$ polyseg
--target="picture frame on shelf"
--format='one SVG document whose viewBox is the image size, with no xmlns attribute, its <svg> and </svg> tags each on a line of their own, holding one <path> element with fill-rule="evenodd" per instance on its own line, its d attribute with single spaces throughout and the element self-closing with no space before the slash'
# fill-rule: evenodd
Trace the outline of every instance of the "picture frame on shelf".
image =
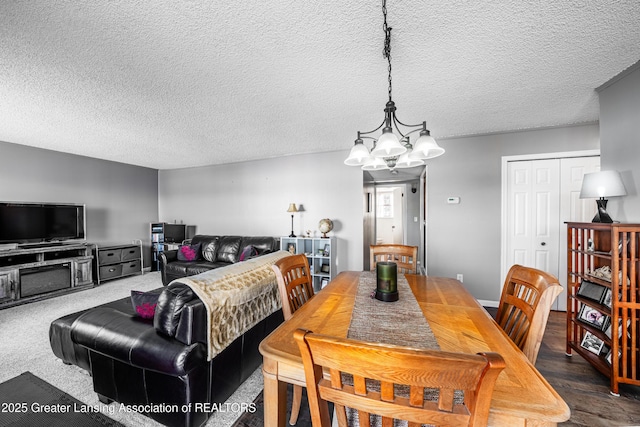
<svg viewBox="0 0 640 427">
<path fill-rule="evenodd" d="M 607 316 L 594 308 L 593 308 L 586 304 L 582 304 L 582 305 L 578 314 L 578 319 L 583 322 L 588 324 L 600 330 L 606 327 L 605 323 Z"/>
<path fill-rule="evenodd" d="M 607 288 L 600 302 L 603 305 L 611 309 L 612 305 L 612 293 L 611 289 Z"/>
<path fill-rule="evenodd" d="M 321 284 L 321 289 L 327 286 L 329 282 L 329 278 L 325 277 L 323 279 L 322 277 Z"/>
<path fill-rule="evenodd" d="M 610 366 L 612 363 L 612 349 L 609 349 L 606 355 L 605 359 Z M 618 351 L 618 357 L 619 359 L 622 355 L 622 353 L 619 349 Z"/>
<path fill-rule="evenodd" d="M 329 244 L 325 244 L 323 252 L 323 256 L 327 257 L 330 256 L 330 246 Z"/>
<path fill-rule="evenodd" d="M 327 264 L 322 264 L 320 269 L 321 273 L 327 273 L 327 275 L 330 271 L 330 266 Z"/>
<path fill-rule="evenodd" d="M 612 328 L 611 321 L 609 321 L 606 325 L 604 331 L 606 336 L 610 339 L 612 339 Z M 622 319 L 618 318 L 618 338 L 622 338 Z M 631 324 L 631 320 L 629 318 L 627 321 L 627 334 L 628 338 L 631 338 L 631 334 L 630 334 L 629 330 L 628 330 Z"/>
<path fill-rule="evenodd" d="M 585 334 L 581 343 L 581 347 L 585 348 L 587 350 L 597 355 L 600 354 L 604 346 L 604 341 L 599 338 L 590 332 L 587 331 Z"/>
<path fill-rule="evenodd" d="M 289 253 L 294 254 L 296 253 L 296 247 L 295 243 L 289 243 L 287 247 Z"/>
<path fill-rule="evenodd" d="M 590 300 L 595 301 L 600 303 L 602 300 L 608 288 L 604 286 L 586 280 L 582 280 L 579 289 L 578 287 L 577 295 Z"/>
</svg>

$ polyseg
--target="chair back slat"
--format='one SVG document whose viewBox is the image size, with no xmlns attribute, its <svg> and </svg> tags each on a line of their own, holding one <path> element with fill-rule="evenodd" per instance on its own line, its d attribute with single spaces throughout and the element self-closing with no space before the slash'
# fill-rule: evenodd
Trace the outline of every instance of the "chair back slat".
<svg viewBox="0 0 640 427">
<path fill-rule="evenodd" d="M 443 411 L 452 412 L 454 407 L 454 396 L 455 390 L 450 388 L 441 388 L 439 391 L 438 404 L 438 408 Z"/>
<path fill-rule="evenodd" d="M 563 290 L 557 278 L 545 272 L 534 268 L 514 264 L 509 271 L 505 280 L 497 313 L 496 321 L 511 339 L 525 354 L 531 363 L 535 363 L 546 325 L 551 306 L 557 297 Z"/>
<path fill-rule="evenodd" d="M 337 419 L 340 426 L 346 427 L 346 416 L 341 408 L 345 406 L 357 410 L 360 426 L 369 425 L 369 414 L 374 414 L 381 417 L 382 425 L 393 425 L 393 420 L 405 420 L 411 423 L 423 424 L 473 426 L 486 425 L 495 381 L 505 365 L 501 356 L 495 353 L 479 354 L 468 354 L 418 349 L 352 340 L 315 334 L 298 328 L 293 335 L 299 347 L 304 366 L 313 427 L 328 427 L 328 402 L 333 402 L 337 409 Z M 342 381 L 333 380 L 338 371 L 341 375 Z M 326 379 L 322 373 L 328 371 L 332 379 Z M 464 398 L 458 397 L 458 392 L 464 393 Z M 346 378 L 353 378 L 350 385 Z M 434 395 L 434 389 L 440 392 Z"/>
<path fill-rule="evenodd" d="M 381 399 L 387 401 L 393 401 L 395 396 L 394 387 L 394 383 L 386 381 L 382 381 L 380 384 L 381 394 Z"/>
<path fill-rule="evenodd" d="M 420 406 L 423 404 L 424 400 L 424 389 L 421 387 L 415 386 L 411 386 L 410 389 L 410 405 L 415 406 Z"/>
</svg>

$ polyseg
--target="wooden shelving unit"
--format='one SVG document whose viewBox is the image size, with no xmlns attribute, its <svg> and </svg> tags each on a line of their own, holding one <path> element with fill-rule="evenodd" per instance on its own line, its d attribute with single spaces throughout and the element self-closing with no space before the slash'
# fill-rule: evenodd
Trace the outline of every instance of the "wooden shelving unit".
<svg viewBox="0 0 640 427">
<path fill-rule="evenodd" d="M 569 356 L 575 351 L 611 380 L 610 390 L 613 395 L 619 395 L 619 384 L 640 385 L 640 293 L 640 224 L 623 224 L 583 223 L 567 222 L 567 249 L 568 263 L 567 282 L 568 286 L 566 351 Z M 591 282 L 583 286 L 603 287 L 603 298 L 599 300 L 579 294 L 582 282 Z M 596 274 L 598 270 L 607 267 L 611 270 L 610 279 Z M 590 319 L 604 319 L 601 327 L 598 320 L 590 324 Z M 595 344 L 587 346 L 587 342 Z"/>
</svg>

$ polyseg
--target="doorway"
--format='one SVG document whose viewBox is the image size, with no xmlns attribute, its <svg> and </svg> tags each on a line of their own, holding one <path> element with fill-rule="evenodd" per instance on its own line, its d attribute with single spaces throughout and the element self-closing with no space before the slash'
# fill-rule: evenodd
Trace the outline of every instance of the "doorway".
<svg viewBox="0 0 640 427">
<path fill-rule="evenodd" d="M 369 247 L 373 244 L 404 244 L 419 247 L 418 264 L 423 265 L 425 221 L 422 213 L 426 211 L 424 207 L 425 200 L 423 191 L 426 166 L 419 167 L 402 169 L 391 171 L 363 171 L 363 178 L 363 267 L 365 271 L 370 269 L 370 262 Z"/>
<path fill-rule="evenodd" d="M 386 184 L 386 185 L 375 185 L 376 209 L 376 215 L 375 244 L 404 244 L 405 240 L 404 232 L 405 220 L 405 185 Z"/>
<path fill-rule="evenodd" d="M 556 276 L 566 292 L 566 229 L 564 223 L 568 221 L 589 221 L 595 212 L 595 204 L 592 199 L 580 199 L 579 196 L 583 174 L 599 170 L 599 152 L 590 151 L 575 153 L 554 153 L 546 155 L 503 157 L 503 226 L 501 285 L 511 265 L 518 264 L 537 268 Z M 566 311 L 566 293 L 559 296 L 552 309 Z"/>
</svg>

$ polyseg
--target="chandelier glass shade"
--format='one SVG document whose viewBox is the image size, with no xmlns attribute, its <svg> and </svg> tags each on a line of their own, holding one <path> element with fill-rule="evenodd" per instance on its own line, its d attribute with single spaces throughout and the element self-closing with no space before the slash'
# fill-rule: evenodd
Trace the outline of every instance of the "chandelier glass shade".
<svg viewBox="0 0 640 427">
<path fill-rule="evenodd" d="M 349 166 L 360 166 L 364 170 L 375 170 L 413 167 L 423 165 L 425 160 L 440 156 L 445 152 L 430 135 L 430 131 L 426 127 L 426 121 L 416 125 L 406 125 L 396 118 L 396 106 L 392 99 L 391 48 L 390 44 L 392 28 L 388 26 L 387 19 L 386 0 L 382 0 L 382 6 L 384 21 L 383 28 L 385 36 L 383 55 L 388 60 L 388 93 L 389 99 L 384 109 L 385 115 L 383 122 L 376 128 L 367 132 L 359 131 L 353 147 L 344 163 Z M 419 132 L 419 136 L 413 146 L 410 141 L 410 135 Z M 364 139 L 372 139 L 373 143 L 371 151 L 365 146 Z M 375 137 L 370 135 L 382 130 L 379 136 Z"/>
</svg>

